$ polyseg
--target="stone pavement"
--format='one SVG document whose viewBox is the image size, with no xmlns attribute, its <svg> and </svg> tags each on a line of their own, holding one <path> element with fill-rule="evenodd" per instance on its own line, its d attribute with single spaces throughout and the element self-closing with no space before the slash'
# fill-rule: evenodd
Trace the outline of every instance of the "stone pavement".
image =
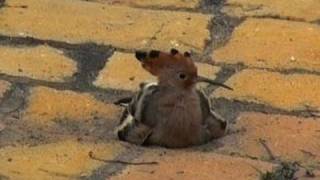
<svg viewBox="0 0 320 180">
<path fill-rule="evenodd" d="M 270 172 L 282 162 L 296 162 L 313 173 L 300 173 L 301 179 L 320 179 L 320 0 L 279 0 L 275 1 L 261 0 L 71 0 L 1 0 L 0 5 L 0 180 L 17 179 L 153 179 L 259 179 L 264 172 Z M 113 131 L 118 122 L 122 109 L 112 104 L 116 99 L 132 95 L 137 89 L 140 82 L 155 79 L 143 70 L 134 58 L 133 52 L 138 49 L 153 49 L 168 50 L 172 48 L 191 51 L 201 74 L 225 83 L 234 88 L 234 92 L 209 86 L 203 86 L 209 92 L 216 110 L 230 121 L 229 133 L 224 137 L 201 146 L 175 150 L 156 147 L 139 147 L 118 141 Z M 146 162 L 155 161 L 159 164 L 134 165 L 122 163 L 116 161 L 137 162 Z"/>
</svg>

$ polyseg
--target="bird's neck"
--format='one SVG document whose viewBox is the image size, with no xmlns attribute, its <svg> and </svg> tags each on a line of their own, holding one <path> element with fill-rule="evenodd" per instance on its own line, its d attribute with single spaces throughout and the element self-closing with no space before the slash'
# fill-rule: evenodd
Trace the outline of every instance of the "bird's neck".
<svg viewBox="0 0 320 180">
<path fill-rule="evenodd" d="M 168 94 L 166 93 L 171 94 L 180 95 L 184 95 L 193 94 L 191 93 L 196 92 L 196 90 L 195 86 L 192 86 L 187 88 L 174 86 L 162 85 L 159 84 L 159 90 L 161 93 Z"/>
</svg>

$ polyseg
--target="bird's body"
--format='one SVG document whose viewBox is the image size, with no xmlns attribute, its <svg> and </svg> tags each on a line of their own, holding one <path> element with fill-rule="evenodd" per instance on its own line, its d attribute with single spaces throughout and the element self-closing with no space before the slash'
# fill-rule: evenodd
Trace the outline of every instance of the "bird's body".
<svg viewBox="0 0 320 180">
<path fill-rule="evenodd" d="M 163 70 L 162 72 L 171 76 L 160 76 L 158 83 L 145 83 L 140 86 L 140 91 L 131 99 L 127 99 L 128 103 L 122 103 L 125 107 L 125 111 L 117 131 L 119 138 L 126 141 L 136 144 L 145 144 L 158 145 L 175 148 L 196 145 L 204 143 L 214 138 L 221 137 L 224 133 L 226 129 L 226 121 L 212 111 L 210 102 L 204 93 L 196 87 L 193 79 L 184 78 L 180 86 L 176 80 L 172 80 L 172 75 L 174 75 L 174 71 L 184 71 L 184 69 L 174 68 L 176 69 Z M 194 73 L 192 68 L 188 75 L 187 71 L 184 76 L 190 76 Z M 177 79 L 182 79 L 180 73 Z"/>
<path fill-rule="evenodd" d="M 158 91 L 157 91 L 150 97 L 148 105 L 145 108 L 145 117 L 146 123 L 151 121 L 150 125 L 154 130 L 149 139 L 149 142 L 152 144 L 157 143 L 161 145 L 170 146 L 170 147 L 174 146 L 181 147 L 179 146 L 194 145 L 199 144 L 202 140 L 202 130 L 203 126 L 202 121 L 202 115 L 201 108 L 200 99 L 197 93 L 194 89 L 186 91 L 179 91 L 168 88 L 162 87 L 158 87 Z"/>
</svg>

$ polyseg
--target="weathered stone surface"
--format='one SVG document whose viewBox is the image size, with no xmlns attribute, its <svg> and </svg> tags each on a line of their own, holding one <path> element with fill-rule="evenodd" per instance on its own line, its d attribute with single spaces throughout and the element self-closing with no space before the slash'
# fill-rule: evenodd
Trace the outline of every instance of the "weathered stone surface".
<svg viewBox="0 0 320 180">
<path fill-rule="evenodd" d="M 248 69 L 240 72 L 231 77 L 226 83 L 234 89 L 234 91 L 226 90 L 222 88 L 217 89 L 212 95 L 214 97 L 223 97 L 229 99 L 268 105 L 277 108 L 288 110 L 310 110 L 314 111 L 320 110 L 320 91 L 318 90 L 320 85 L 320 76 L 304 74 L 292 74 L 286 75 L 274 72 L 270 72 L 261 70 L 248 70 Z"/>
<path fill-rule="evenodd" d="M 1 100 L 6 92 L 10 89 L 11 85 L 12 84 L 7 81 L 1 80 L 0 81 L 0 103 L 1 101 Z"/>
<path fill-rule="evenodd" d="M 127 90 L 135 90 L 139 89 L 139 83 L 147 81 L 154 81 L 157 79 L 142 68 L 140 64 L 136 59 L 133 54 L 116 52 L 106 64 L 105 68 L 100 72 L 98 77 L 94 83 L 96 86 L 104 88 L 109 88 Z M 221 68 L 207 64 L 201 63 L 196 63 L 197 68 L 198 66 L 198 71 L 200 75 L 214 79 L 216 74 Z"/>
<path fill-rule="evenodd" d="M 172 151 L 156 150 L 154 151 L 150 151 L 139 158 L 139 161 L 157 161 L 160 165 L 136 166 L 129 166 L 120 174 L 110 179 L 128 179 L 132 180 L 149 179 L 155 180 L 170 179 L 200 179 L 204 180 L 209 179 L 223 179 L 227 180 L 238 179 L 256 179 L 260 176 L 256 168 L 263 172 L 271 169 L 272 165 L 267 163 L 239 158 L 220 155 L 212 153 L 190 152 L 183 150 Z"/>
<path fill-rule="evenodd" d="M 46 40 L 66 41 L 72 43 L 81 43 L 93 41 L 94 43 L 110 44 L 117 47 L 126 48 L 152 48 L 166 50 L 175 47 L 180 49 L 189 50 L 202 51 L 205 45 L 205 40 L 210 37 L 207 28 L 211 16 L 196 13 L 163 11 L 144 10 L 120 6 L 113 6 L 76 0 L 61 0 L 57 1 L 45 0 L 30 0 L 26 1 L 20 0 L 9 0 L 5 2 L 8 5 L 0 10 L 0 33 L 5 35 L 22 37 L 29 36 Z M 9 6 L 26 6 L 28 8 L 10 8 Z"/>
<path fill-rule="evenodd" d="M 120 112 L 120 109 L 114 105 L 104 103 L 97 100 L 92 96 L 86 93 L 78 93 L 70 91 L 61 91 L 48 88 L 44 87 L 36 87 L 31 90 L 31 94 L 28 100 L 27 108 L 24 112 L 24 119 L 33 122 L 44 125 L 50 125 L 54 123 L 54 121 L 80 121 L 91 120 L 94 118 L 100 118 L 112 121 L 116 120 Z"/>
<path fill-rule="evenodd" d="M 0 149 L 0 171 L 1 177 L 7 177 L 11 179 L 78 179 L 81 177 L 89 176 L 92 172 L 94 170 L 102 166 L 106 163 L 89 158 L 88 154 L 91 150 L 95 155 L 95 156 L 110 159 L 114 158 L 124 150 L 119 144 L 111 142 L 98 144 L 90 143 L 80 143 L 75 140 L 66 140 L 66 141 L 30 147 L 25 146 L 11 147 L 5 147 Z"/>
<path fill-rule="evenodd" d="M 213 52 L 213 59 L 219 63 L 233 64 L 242 63 L 250 67 L 269 68 L 280 70 L 297 69 L 301 69 L 320 72 L 320 26 L 301 22 L 296 22 L 283 20 L 267 19 L 254 19 L 250 18 L 235 29 L 229 42 L 223 47 L 218 49 Z"/>
<path fill-rule="evenodd" d="M 69 78 L 71 78 L 74 73 L 77 72 L 77 64 L 71 59 L 64 56 L 62 52 L 56 49 L 47 46 L 25 47 L 21 47 L 0 46 L 0 55 L 1 59 L 0 68 L 0 73 L 15 76 L 22 76 L 35 79 L 48 81 L 61 82 L 65 81 Z"/>
<path fill-rule="evenodd" d="M 197 8 L 200 4 L 200 0 L 88 0 L 90 1 L 97 2 L 106 3 L 110 5 L 126 5 L 136 7 L 146 7 L 144 8 L 152 7 L 156 7 L 163 8 L 167 7 L 176 8 Z"/>
<path fill-rule="evenodd" d="M 317 166 L 320 159 L 320 119 L 312 118 L 304 118 L 280 115 L 270 115 L 259 113 L 243 113 L 238 118 L 235 125 L 230 129 L 240 132 L 231 134 L 222 139 L 220 143 L 225 144 L 217 151 L 238 154 L 245 156 L 254 157 L 265 160 L 272 160 L 268 151 L 263 144 L 264 142 L 272 154 L 276 158 L 286 161 L 295 161 L 312 166 Z"/>
<path fill-rule="evenodd" d="M 297 20 L 314 21 L 320 19 L 320 1 L 316 0 L 290 0 L 292 1 L 282 0 L 271 1 L 269 0 L 226 0 L 226 7 L 222 10 L 228 14 L 228 15 L 240 17 L 246 16 L 265 17 L 263 16 L 276 17 L 287 18 Z"/>
<path fill-rule="evenodd" d="M 127 90 L 136 90 L 139 88 L 139 84 L 143 81 L 155 81 L 156 78 L 144 70 L 141 66 L 139 62 L 135 58 L 133 54 L 116 52 L 106 64 L 103 70 L 99 74 L 94 84 L 99 87 L 106 88 L 120 89 Z"/>
</svg>

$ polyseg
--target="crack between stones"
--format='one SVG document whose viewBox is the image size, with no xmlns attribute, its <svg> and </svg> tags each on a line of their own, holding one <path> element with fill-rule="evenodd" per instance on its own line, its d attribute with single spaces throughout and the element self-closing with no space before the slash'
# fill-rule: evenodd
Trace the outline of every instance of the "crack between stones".
<svg viewBox="0 0 320 180">
<path fill-rule="evenodd" d="M 266 18 L 280 20 L 284 20 L 298 22 L 312 23 L 316 24 L 317 20 L 313 21 L 307 21 L 302 18 L 295 17 L 289 16 L 283 16 L 279 14 L 269 14 L 267 13 L 263 15 L 243 15 L 244 18 L 255 18 L 264 19 Z M 226 7 L 231 7 L 229 8 L 236 7 L 241 8 L 242 11 L 246 12 L 255 11 L 263 9 L 264 6 L 262 5 L 251 5 L 253 7 L 250 7 L 250 5 L 247 7 L 245 5 L 234 3 L 236 4 L 230 4 L 226 3 L 225 6 Z"/>
<path fill-rule="evenodd" d="M 84 180 L 103 180 L 111 178 L 111 177 L 120 174 L 127 166 L 131 166 L 129 165 L 120 164 L 114 163 L 109 163 L 105 165 L 93 171 L 94 172 L 90 175 L 91 176 L 79 178 L 81 179 Z M 134 160 L 136 159 L 144 153 L 144 152 L 143 148 L 138 147 L 134 146 L 129 146 L 127 147 L 131 149 L 128 149 L 117 156 L 114 160 L 120 160 L 129 162 Z"/>
<path fill-rule="evenodd" d="M 242 9 L 244 11 L 254 11 L 263 9 L 263 5 L 262 4 L 256 5 L 250 5 L 246 6 L 242 4 L 236 3 L 232 4 L 228 3 L 225 3 L 225 7 L 238 7 Z"/>
<path fill-rule="evenodd" d="M 157 41 L 157 36 L 161 33 L 164 27 L 167 23 L 167 22 L 163 23 L 162 23 L 159 28 L 151 37 L 149 41 L 149 42 L 146 43 L 146 47 L 152 47 L 153 44 L 156 39 Z"/>
<path fill-rule="evenodd" d="M 1 1 L 0 3 L 0 7 L 7 8 L 16 8 L 25 9 L 29 7 L 26 5 L 17 5 L 15 6 L 7 5 L 4 3 L 1 7 Z"/>
<path fill-rule="evenodd" d="M 263 70 L 271 72 L 277 72 L 281 74 L 288 75 L 298 74 L 307 75 L 315 75 L 320 76 L 320 72 L 318 71 L 314 71 L 303 69 L 298 68 L 286 69 L 278 69 L 266 68 L 252 67 L 248 69 L 254 69 Z"/>
<path fill-rule="evenodd" d="M 159 11 L 177 12 L 181 12 L 196 13 L 200 13 L 199 9 L 197 8 L 186 8 L 182 7 L 166 6 L 155 6 L 149 5 L 151 6 L 145 6 L 134 5 L 130 6 L 130 7 L 138 9 L 148 10 Z"/>
<path fill-rule="evenodd" d="M 320 76 L 320 71 L 314 71 L 305 69 L 297 68 L 284 69 L 276 68 L 270 68 L 264 67 L 250 66 L 246 65 L 243 63 L 232 64 L 224 63 L 219 62 L 214 65 L 221 67 L 227 67 L 239 69 L 257 70 L 262 70 L 270 72 L 279 73 L 285 75 L 292 75 L 296 74 L 307 75 L 315 75 Z"/>
<path fill-rule="evenodd" d="M 99 45 L 94 43 L 74 44 L 69 44 L 64 42 L 49 40 L 41 40 L 30 37 L 15 37 L 1 36 L 0 34 L 0 45 L 10 46 L 15 47 L 30 47 L 42 45 L 47 45 L 60 50 L 64 52 L 64 55 L 72 59 L 77 62 L 78 71 L 70 78 L 72 79 L 67 82 L 72 84 L 73 88 L 78 89 L 91 89 L 93 85 L 92 86 L 92 81 L 97 77 L 99 72 L 103 69 L 107 61 L 113 54 L 114 50 L 111 46 Z M 13 79 L 17 82 L 18 78 L 8 75 L 0 75 L 5 79 Z M 24 81 L 35 82 L 39 82 L 39 84 L 45 84 L 41 81 L 32 80 L 29 78 L 20 78 Z M 60 84 L 58 83 L 47 82 L 48 86 Z M 64 85 L 69 86 L 65 83 L 61 83 Z"/>
<path fill-rule="evenodd" d="M 241 24 L 244 20 L 244 18 L 238 18 L 229 16 L 221 11 L 224 6 L 225 2 L 225 0 L 202 0 L 200 7 L 201 8 L 203 13 L 209 13 L 213 15 L 213 17 L 210 21 L 207 28 L 209 30 L 210 34 L 210 38 L 206 43 L 203 53 L 200 56 L 201 61 L 207 62 L 212 60 L 211 56 L 215 49 L 216 49 L 225 45 L 229 40 L 234 30 L 234 28 Z"/>
<path fill-rule="evenodd" d="M 250 17 L 260 19 L 270 19 L 283 20 L 295 22 L 299 22 L 310 23 L 310 22 L 303 20 L 305 19 L 300 18 L 296 18 L 288 16 L 275 15 L 269 14 L 265 14 L 267 15 L 255 16 L 256 15 L 252 16 L 245 16 L 246 18 Z"/>
<path fill-rule="evenodd" d="M 108 103 L 112 103 L 118 99 L 121 98 L 132 95 L 133 93 L 132 91 L 113 89 L 110 88 L 106 89 L 101 88 L 91 85 L 90 87 L 82 88 L 75 85 L 74 83 L 70 82 L 51 82 L 39 80 L 37 80 L 25 77 L 20 77 L 12 76 L 4 74 L 0 74 L 0 79 L 8 81 L 12 83 L 13 84 L 18 84 L 24 87 L 26 87 L 30 88 L 42 86 L 47 87 L 54 89 L 64 91 L 62 90 L 67 90 L 76 92 L 81 93 L 88 93 L 95 97 L 97 100 L 102 101 Z M 8 97 L 9 93 L 8 95 L 5 95 L 5 97 Z"/>
<path fill-rule="evenodd" d="M 318 20 L 311 21 L 312 24 L 320 25 L 320 19 L 316 19 Z"/>
<path fill-rule="evenodd" d="M 15 112 L 22 110 L 26 105 L 26 101 L 25 96 L 26 98 L 28 93 L 28 89 L 25 85 L 18 83 L 12 83 L 11 85 L 11 89 L 5 93 L 4 97 L 1 99 L 0 108 L 0 114 L 4 117 L 9 114 Z"/>
<path fill-rule="evenodd" d="M 5 0 L 0 0 L 0 9 L 4 7 L 5 5 Z"/>
</svg>

